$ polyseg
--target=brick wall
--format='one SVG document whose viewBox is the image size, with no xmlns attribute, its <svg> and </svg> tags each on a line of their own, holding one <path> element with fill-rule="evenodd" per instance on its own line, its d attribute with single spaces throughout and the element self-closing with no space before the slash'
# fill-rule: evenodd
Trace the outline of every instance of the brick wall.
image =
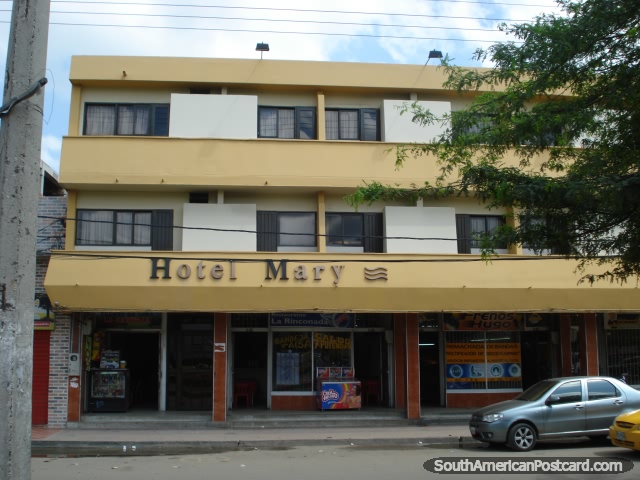
<svg viewBox="0 0 640 480">
<path fill-rule="evenodd" d="M 68 358 L 70 342 L 70 328 L 71 320 L 69 316 L 55 315 L 55 329 L 51 332 L 50 343 L 49 367 L 48 410 L 48 425 L 52 427 L 66 426 L 67 420 L 68 398 Z M 35 291 L 36 295 L 45 295 L 44 282 L 50 257 L 50 250 L 64 249 L 65 243 L 65 221 L 57 220 L 66 218 L 67 196 L 41 196 L 38 205 L 36 260 L 36 278 Z"/>
<path fill-rule="evenodd" d="M 49 397 L 48 420 L 49 427 L 56 427 L 66 426 L 67 421 L 68 389 L 68 358 L 70 342 L 70 327 L 71 321 L 70 316 L 56 315 L 55 329 L 51 332 L 50 353 Z"/>
</svg>

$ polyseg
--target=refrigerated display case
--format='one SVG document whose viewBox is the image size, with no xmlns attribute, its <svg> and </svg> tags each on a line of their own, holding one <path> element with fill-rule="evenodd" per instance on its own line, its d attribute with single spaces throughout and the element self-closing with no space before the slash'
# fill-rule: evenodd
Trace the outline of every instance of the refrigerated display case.
<svg viewBox="0 0 640 480">
<path fill-rule="evenodd" d="M 129 370 L 125 369 L 99 369 L 88 372 L 89 378 L 89 393 L 88 410 L 92 412 L 117 412 L 126 411 L 129 407 L 130 402 L 129 389 Z"/>
</svg>

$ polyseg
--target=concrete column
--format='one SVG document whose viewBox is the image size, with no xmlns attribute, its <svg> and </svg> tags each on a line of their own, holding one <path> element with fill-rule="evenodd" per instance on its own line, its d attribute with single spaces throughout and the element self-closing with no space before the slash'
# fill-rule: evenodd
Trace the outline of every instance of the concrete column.
<svg viewBox="0 0 640 480">
<path fill-rule="evenodd" d="M 82 409 L 82 387 L 84 383 L 80 377 L 76 376 L 68 376 L 68 407 L 67 422 L 79 422 Z M 77 313 L 71 316 L 69 353 L 77 353 L 81 355 L 81 350 L 80 345 L 82 336 L 81 333 L 81 325 Z"/>
<path fill-rule="evenodd" d="M 82 87 L 77 85 L 72 85 L 71 100 L 69 119 L 69 123 L 68 136 L 78 136 L 82 135 L 82 101 L 81 103 L 82 95 Z"/>
<path fill-rule="evenodd" d="M 570 314 L 560 314 L 560 326 L 559 330 L 560 344 L 560 376 L 571 376 L 572 374 L 571 368 L 572 364 L 571 337 L 571 318 Z"/>
<path fill-rule="evenodd" d="M 326 233 L 326 227 L 325 216 L 326 212 L 325 203 L 325 192 L 317 192 L 317 229 L 318 235 L 317 240 L 318 252 L 322 253 L 326 252 L 326 236 L 324 236 Z"/>
<path fill-rule="evenodd" d="M 317 92 L 317 126 L 318 140 L 326 140 L 325 110 L 325 98 L 323 92 Z"/>
<path fill-rule="evenodd" d="M 227 318 L 227 314 L 223 312 L 216 312 L 214 322 L 214 336 L 213 334 L 214 348 L 213 399 L 213 422 L 225 422 L 227 410 L 226 405 L 226 400 L 227 394 L 226 389 L 227 381 L 226 377 L 227 369 Z"/>
<path fill-rule="evenodd" d="M 407 371 L 406 352 L 406 313 L 396 313 L 394 316 L 394 341 L 395 363 L 395 389 L 396 409 L 403 410 L 407 409 L 406 384 L 407 386 L 406 375 Z"/>
<path fill-rule="evenodd" d="M 75 250 L 76 229 L 77 225 L 76 219 L 77 217 L 77 193 L 75 190 L 67 191 L 67 218 L 72 220 L 67 220 L 65 223 L 66 227 L 65 234 L 65 250 Z"/>
<path fill-rule="evenodd" d="M 420 373 L 419 350 L 419 338 L 418 317 L 416 313 L 408 313 L 406 317 L 406 348 L 407 388 L 407 419 L 419 419 L 421 414 L 420 409 Z"/>
<path fill-rule="evenodd" d="M 12 99 L 25 98 L 10 108 L 6 107 L 2 117 L 0 135 L 0 253 L 0 480 L 31 479 L 31 433 L 34 307 L 36 274 L 37 211 L 39 192 L 44 93 L 33 89 L 46 74 L 46 64 L 50 1 L 14 0 L 8 41 L 3 98 L 3 105 L 11 105 Z M 25 97 L 31 92 L 36 92 L 32 97 Z"/>
<path fill-rule="evenodd" d="M 519 221 L 515 217 L 516 212 L 510 207 L 507 211 L 506 220 L 506 224 L 516 229 L 519 225 Z M 523 250 L 522 245 L 508 245 L 508 253 L 510 254 L 523 255 Z"/>
<path fill-rule="evenodd" d="M 581 314 L 579 320 L 579 345 L 580 355 L 581 375 L 598 375 L 598 361 L 597 336 L 596 315 L 593 313 Z"/>
</svg>

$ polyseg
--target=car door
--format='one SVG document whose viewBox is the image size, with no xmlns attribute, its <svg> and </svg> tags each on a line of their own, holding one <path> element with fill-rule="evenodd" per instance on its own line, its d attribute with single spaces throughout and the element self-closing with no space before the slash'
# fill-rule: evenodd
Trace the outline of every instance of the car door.
<svg viewBox="0 0 640 480">
<path fill-rule="evenodd" d="M 625 411 L 627 404 L 625 395 L 614 385 L 606 379 L 593 379 L 587 381 L 586 423 L 588 430 L 602 430 L 607 429 L 612 425 L 614 418 Z"/>
<path fill-rule="evenodd" d="M 562 383 L 552 391 L 547 398 L 547 400 L 552 399 L 553 401 L 546 404 L 543 428 L 540 428 L 542 434 L 556 434 L 579 431 L 583 431 L 586 427 L 585 403 L 583 400 L 583 386 L 581 380 L 570 380 Z"/>
</svg>

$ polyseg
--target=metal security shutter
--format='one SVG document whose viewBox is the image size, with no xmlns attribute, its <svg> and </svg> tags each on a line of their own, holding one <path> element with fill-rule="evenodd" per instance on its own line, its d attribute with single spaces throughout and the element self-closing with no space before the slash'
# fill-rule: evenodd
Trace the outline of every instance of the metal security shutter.
<svg viewBox="0 0 640 480">
<path fill-rule="evenodd" d="M 383 215 L 380 213 L 364 213 L 364 253 L 383 253 Z"/>
<path fill-rule="evenodd" d="M 152 227 L 151 236 L 151 246 L 152 250 L 161 250 L 168 251 L 173 250 L 173 210 L 153 210 L 151 223 Z"/>
<path fill-rule="evenodd" d="M 456 225 L 458 244 L 458 253 L 471 253 L 470 226 L 469 222 L 470 222 L 468 215 L 456 215 Z"/>
<path fill-rule="evenodd" d="M 50 331 L 42 331 L 34 330 L 33 357 L 33 373 L 32 396 L 32 425 L 46 425 L 48 422 L 48 399 L 49 377 L 50 337 Z"/>
<path fill-rule="evenodd" d="M 257 211 L 257 251 L 270 251 L 274 252 L 277 251 L 277 212 Z"/>
</svg>

